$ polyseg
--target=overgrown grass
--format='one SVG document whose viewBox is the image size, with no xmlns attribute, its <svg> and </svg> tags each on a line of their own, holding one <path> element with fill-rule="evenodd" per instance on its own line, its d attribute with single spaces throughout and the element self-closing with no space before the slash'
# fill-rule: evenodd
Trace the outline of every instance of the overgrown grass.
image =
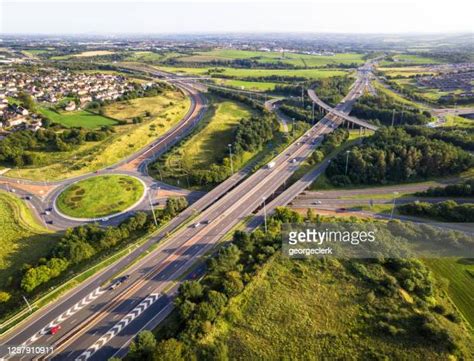
<svg viewBox="0 0 474 361">
<path fill-rule="evenodd" d="M 10 278 L 24 265 L 35 261 L 39 258 L 48 254 L 52 247 L 57 242 L 57 237 L 51 232 L 39 224 L 30 211 L 25 203 L 16 197 L 6 192 L 0 191 L 0 286 L 0 290 L 8 291 L 8 286 L 11 281 Z"/>
<path fill-rule="evenodd" d="M 387 312 L 400 312 L 408 317 L 415 317 L 419 314 L 418 306 L 412 303 L 413 298 L 403 290 L 394 297 L 383 297 L 367 298 L 371 288 L 367 283 L 347 270 L 340 261 L 330 260 L 323 262 L 288 259 L 280 256 L 268 262 L 242 294 L 233 299 L 225 316 L 203 343 L 210 343 L 217 339 L 223 340 L 229 350 L 229 358 L 241 360 L 250 359 L 313 359 L 317 354 L 329 359 L 379 359 L 384 356 L 388 359 L 433 360 L 447 360 L 449 355 L 440 351 L 435 343 L 429 343 L 420 335 L 412 337 L 403 335 L 391 336 L 378 330 L 375 320 L 383 316 L 379 310 L 384 308 Z M 440 315 L 436 320 L 454 334 L 466 353 L 472 345 L 472 339 L 461 325 L 450 322 Z M 437 302 L 448 309 L 452 309 L 446 299 L 437 298 Z M 382 272 L 374 268 L 373 272 Z"/>
<path fill-rule="evenodd" d="M 447 280 L 446 292 L 474 330 L 474 306 L 473 302 L 474 298 L 474 288 L 471 287 L 474 281 L 474 261 L 471 259 L 428 259 L 424 262 L 432 269 L 436 276 Z"/>
<path fill-rule="evenodd" d="M 207 169 L 213 164 L 218 164 L 223 158 L 229 154 L 228 144 L 232 142 L 235 130 L 241 119 L 247 118 L 256 113 L 251 108 L 241 103 L 229 100 L 225 100 L 218 98 L 213 98 L 211 109 L 206 114 L 199 131 L 177 147 L 166 157 L 166 165 L 167 169 L 172 169 L 174 173 L 170 179 L 164 179 L 168 182 L 175 183 L 181 178 L 179 175 L 197 169 Z M 234 170 L 239 169 L 252 155 L 248 154 L 241 160 L 235 159 Z M 182 181 L 186 181 L 184 176 Z"/>
<path fill-rule="evenodd" d="M 446 117 L 445 115 L 446 121 L 446 122 L 440 124 L 440 127 L 449 127 L 468 128 L 474 128 L 474 120 L 470 119 L 467 119 L 463 117 L 455 115 L 447 115 Z"/>
<path fill-rule="evenodd" d="M 190 100 L 179 92 L 171 91 L 159 96 L 138 100 L 130 106 L 137 113 L 145 112 L 151 104 L 157 104 L 151 117 L 145 117 L 143 123 L 115 126 L 113 134 L 103 141 L 99 142 L 87 142 L 72 151 L 62 152 L 35 152 L 36 157 L 42 161 L 44 165 L 39 167 L 14 169 L 8 172 L 8 176 L 38 180 L 45 180 L 64 179 L 105 168 L 136 152 L 158 138 L 174 126 L 177 122 L 183 118 L 190 106 Z M 110 105 L 110 111 L 106 106 L 106 111 L 114 112 L 115 116 L 131 114 L 132 110 L 128 110 L 127 102 Z M 143 104 L 143 109 L 139 108 Z"/>
</svg>

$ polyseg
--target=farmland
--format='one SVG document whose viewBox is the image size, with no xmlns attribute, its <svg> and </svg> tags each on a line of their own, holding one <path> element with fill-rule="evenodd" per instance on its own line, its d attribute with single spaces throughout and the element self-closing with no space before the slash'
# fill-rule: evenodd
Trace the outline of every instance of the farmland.
<svg viewBox="0 0 474 361">
<path fill-rule="evenodd" d="M 131 61 L 149 63 L 158 63 L 163 62 L 167 60 L 173 59 L 183 55 L 183 54 L 175 52 L 158 53 L 149 51 L 135 51 L 137 52 L 130 53 L 126 59 L 126 61 Z"/>
<path fill-rule="evenodd" d="M 392 60 L 388 59 L 381 62 L 380 65 L 386 67 L 386 66 L 409 65 L 416 65 L 435 64 L 439 64 L 444 63 L 437 59 L 432 58 L 419 55 L 411 54 L 400 54 L 392 56 Z"/>
<path fill-rule="evenodd" d="M 290 65 L 300 67 L 315 67 L 332 66 L 342 64 L 346 65 L 351 64 L 363 64 L 363 55 L 355 53 L 340 53 L 333 55 L 316 55 L 281 52 L 253 51 L 226 49 L 214 49 L 214 50 L 203 52 L 198 52 L 190 56 L 184 56 L 177 59 L 180 62 L 190 62 L 203 63 L 215 61 L 229 61 L 239 59 L 243 59 L 254 60 L 260 63 L 275 63 L 279 62 Z"/>
<path fill-rule="evenodd" d="M 137 179 L 129 176 L 121 175 L 107 175 L 101 176 L 91 177 L 73 184 L 61 193 L 57 200 L 57 207 L 63 213 L 69 216 L 77 218 L 94 218 L 107 216 L 124 210 L 136 203 L 140 198 L 144 191 L 144 185 Z"/>
<path fill-rule="evenodd" d="M 243 90 L 260 91 L 270 91 L 274 90 L 276 83 L 266 82 L 243 81 L 239 80 L 229 79 L 216 79 L 216 84 L 220 85 L 238 88 Z"/>
<path fill-rule="evenodd" d="M 343 70 L 323 69 L 253 69 L 221 68 L 219 66 L 219 72 L 215 73 L 215 77 L 219 77 L 221 75 L 239 78 L 252 77 L 268 77 L 272 76 L 291 77 L 303 77 L 309 79 L 318 79 L 336 76 L 345 76 L 348 72 Z M 202 68 L 180 67 L 168 67 L 160 66 L 160 70 L 172 73 L 181 73 L 195 75 L 208 75 L 213 72 L 216 68 L 208 67 Z"/>
<path fill-rule="evenodd" d="M 94 51 L 85 51 L 80 53 L 64 55 L 54 56 L 50 59 L 57 60 L 65 60 L 73 58 L 83 58 L 99 56 L 110 55 L 114 54 L 114 52 L 105 50 L 96 50 Z"/>
<path fill-rule="evenodd" d="M 58 239 L 52 233 L 38 223 L 27 206 L 23 201 L 12 195 L 2 191 L 0 194 L 0 227 L 1 231 L 0 254 L 0 290 L 6 291 L 9 283 L 9 278 L 19 271 L 24 264 L 28 264 L 47 254 Z"/>
</svg>

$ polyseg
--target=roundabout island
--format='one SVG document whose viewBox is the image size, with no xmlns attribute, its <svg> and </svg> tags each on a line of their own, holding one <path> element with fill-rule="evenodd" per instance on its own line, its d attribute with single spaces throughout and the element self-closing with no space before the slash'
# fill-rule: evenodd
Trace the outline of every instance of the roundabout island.
<svg viewBox="0 0 474 361">
<path fill-rule="evenodd" d="M 145 194 L 146 186 L 141 180 L 133 176 L 118 174 L 112 175 L 103 175 L 91 177 L 72 184 L 59 194 L 55 202 L 55 207 L 58 212 L 67 218 L 76 219 L 97 219 L 119 214 L 132 208 L 142 200 Z"/>
</svg>

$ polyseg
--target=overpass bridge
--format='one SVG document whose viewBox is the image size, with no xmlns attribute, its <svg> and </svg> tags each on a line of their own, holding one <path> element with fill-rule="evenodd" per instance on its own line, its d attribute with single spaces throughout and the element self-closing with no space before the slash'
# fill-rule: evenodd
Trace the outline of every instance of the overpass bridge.
<svg viewBox="0 0 474 361">
<path fill-rule="evenodd" d="M 313 89 L 308 89 L 308 95 L 312 101 L 322 109 L 341 118 L 345 121 L 359 126 L 359 127 L 371 130 L 377 130 L 378 127 L 365 121 L 359 119 L 354 117 L 352 117 L 342 111 L 337 109 L 330 106 L 324 102 L 318 97 Z M 349 103 L 353 100 L 348 100 Z"/>
</svg>

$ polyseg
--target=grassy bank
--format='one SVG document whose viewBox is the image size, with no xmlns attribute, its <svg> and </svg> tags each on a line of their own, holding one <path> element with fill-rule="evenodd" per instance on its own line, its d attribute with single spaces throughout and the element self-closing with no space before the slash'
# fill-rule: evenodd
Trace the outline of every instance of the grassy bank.
<svg viewBox="0 0 474 361">
<path fill-rule="evenodd" d="M 11 277 L 20 270 L 22 266 L 35 261 L 49 252 L 57 240 L 56 236 L 38 223 L 25 203 L 16 197 L 8 193 L 0 191 L 0 227 L 1 231 L 0 254 L 0 290 L 7 290 L 11 281 Z"/>
<path fill-rule="evenodd" d="M 87 142 L 71 151 L 61 152 L 35 152 L 36 156 L 43 160 L 44 166 L 32 168 L 13 169 L 8 172 L 8 176 L 38 180 L 51 180 L 68 178 L 90 172 L 107 167 L 136 152 L 155 140 L 170 129 L 183 118 L 190 106 L 190 100 L 181 93 L 174 91 L 170 91 L 156 97 L 142 98 L 126 102 L 115 103 L 105 108 L 106 114 L 112 115 L 118 119 L 128 120 L 130 115 L 151 111 L 150 116 L 143 118 L 143 122 L 138 124 L 127 124 L 114 127 L 115 132 L 104 140 L 99 142 Z"/>
</svg>

